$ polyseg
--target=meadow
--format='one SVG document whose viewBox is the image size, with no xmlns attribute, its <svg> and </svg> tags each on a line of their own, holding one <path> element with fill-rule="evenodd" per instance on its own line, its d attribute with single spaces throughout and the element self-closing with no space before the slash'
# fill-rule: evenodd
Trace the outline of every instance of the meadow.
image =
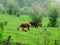
<svg viewBox="0 0 60 45">
<path fill-rule="evenodd" d="M 35 27 L 30 27 L 30 31 L 25 32 L 21 30 L 23 29 L 21 28 L 20 27 L 19 31 L 17 31 L 17 27 L 22 23 L 25 22 L 29 22 L 33 19 L 29 18 L 31 17 L 27 15 L 20 15 L 20 17 L 19 17 L 12 15 L 4 14 L 0 14 L 0 22 L 3 22 L 3 24 L 6 20 L 8 22 L 6 27 L 5 25 L 4 27 L 3 40 L 4 43 L 7 39 L 10 34 L 11 36 L 10 44 L 11 43 L 10 45 L 15 45 L 15 42 L 18 42 L 23 45 L 56 45 L 55 42 L 56 39 L 57 41 L 56 40 L 57 44 L 58 45 L 60 45 L 60 29 L 57 27 L 47 27 L 47 25 L 49 22 L 48 18 L 44 17 L 43 17 L 42 21 L 43 27 L 33 28 Z M 58 22 L 57 20 L 58 24 L 57 22 L 58 25 L 60 21 L 58 17 Z M 44 30 L 45 27 L 47 30 Z M 1 31 L 1 27 L 0 29 Z"/>
</svg>

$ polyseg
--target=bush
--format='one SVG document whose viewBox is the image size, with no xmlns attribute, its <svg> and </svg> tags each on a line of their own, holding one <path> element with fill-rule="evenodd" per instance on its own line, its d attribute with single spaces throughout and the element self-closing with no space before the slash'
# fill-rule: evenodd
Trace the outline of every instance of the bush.
<svg viewBox="0 0 60 45">
<path fill-rule="evenodd" d="M 55 5 L 52 6 L 54 7 L 50 9 L 49 14 L 50 25 L 51 27 L 55 27 L 57 23 L 58 12 L 56 7 L 55 6 Z"/>
<path fill-rule="evenodd" d="M 0 43 L 2 43 L 2 39 L 3 35 L 2 36 L 2 31 L 0 29 Z"/>
<path fill-rule="evenodd" d="M 7 11 L 6 12 L 11 15 L 14 14 L 14 15 L 18 15 L 20 10 L 19 8 L 20 8 L 18 3 L 12 0 L 10 1 L 8 1 L 7 4 Z"/>
<path fill-rule="evenodd" d="M 4 23 L 4 26 L 6 26 L 8 22 L 6 20 Z"/>
<path fill-rule="evenodd" d="M 1 21 L 0 26 L 1 30 L 4 30 L 4 25 Z"/>
<path fill-rule="evenodd" d="M 32 15 L 31 14 L 32 21 L 38 23 L 42 23 L 42 16 L 37 13 L 36 13 Z"/>
<path fill-rule="evenodd" d="M 3 32 L 4 28 L 3 23 L 0 23 L 0 29 L 1 27 L 0 34 L 0 43 L 2 43 L 3 39 Z"/>
<path fill-rule="evenodd" d="M 0 4 L 0 13 L 6 14 L 5 13 L 5 9 L 3 5 L 4 4 Z"/>
</svg>

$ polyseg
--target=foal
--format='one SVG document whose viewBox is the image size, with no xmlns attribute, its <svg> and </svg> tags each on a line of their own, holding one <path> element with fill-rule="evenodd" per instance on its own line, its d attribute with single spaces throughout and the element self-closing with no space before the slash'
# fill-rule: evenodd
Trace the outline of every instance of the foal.
<svg viewBox="0 0 60 45">
<path fill-rule="evenodd" d="M 29 22 L 32 26 L 36 28 L 37 27 L 37 23 L 35 22 Z"/>
</svg>

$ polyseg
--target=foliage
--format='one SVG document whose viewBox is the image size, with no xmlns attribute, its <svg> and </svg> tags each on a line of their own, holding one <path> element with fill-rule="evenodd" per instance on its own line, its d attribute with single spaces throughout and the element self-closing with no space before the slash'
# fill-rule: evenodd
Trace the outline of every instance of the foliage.
<svg viewBox="0 0 60 45">
<path fill-rule="evenodd" d="M 1 27 L 0 34 L 0 43 L 2 43 L 3 39 L 3 34 L 4 28 L 3 23 L 0 23 L 0 29 Z"/>
<path fill-rule="evenodd" d="M 5 13 L 5 9 L 3 5 L 4 4 L 0 4 L 0 13 L 6 14 Z"/>
<path fill-rule="evenodd" d="M 32 15 L 31 16 L 33 22 L 42 23 L 42 16 L 41 16 L 36 13 Z"/>
<path fill-rule="evenodd" d="M 32 4 L 32 13 L 31 17 L 32 15 L 32 19 L 34 22 L 41 23 L 42 21 L 42 17 L 44 14 L 44 10 L 41 4 L 39 3 L 36 3 Z"/>
<path fill-rule="evenodd" d="M 50 9 L 49 17 L 50 23 L 51 28 L 52 27 L 56 26 L 57 22 L 58 12 L 56 7 L 55 6 L 55 5 L 52 6 L 54 7 Z"/>
<path fill-rule="evenodd" d="M 9 1 L 8 2 L 7 7 L 7 11 L 11 16 L 11 14 L 18 15 L 19 13 L 19 9 L 20 11 L 19 7 L 20 8 L 17 2 L 11 0 Z"/>
<path fill-rule="evenodd" d="M 2 31 L 0 29 L 0 43 L 2 42 L 3 34 L 2 36 Z"/>
<path fill-rule="evenodd" d="M 8 22 L 6 20 L 4 23 L 4 26 L 6 26 Z"/>
<path fill-rule="evenodd" d="M 1 21 L 0 26 L 1 30 L 4 30 L 4 25 Z"/>
<path fill-rule="evenodd" d="M 59 31 L 58 27 L 45 27 L 47 30 L 48 31 L 45 31 L 43 26 L 41 29 L 41 27 L 37 28 L 31 27 L 30 31 L 26 32 L 23 32 L 21 28 L 20 29 L 18 32 L 16 29 L 18 26 L 20 24 L 24 22 L 28 22 L 32 20 L 31 19 L 28 15 L 24 16 L 26 15 L 21 15 L 19 18 L 15 16 L 9 15 L 5 14 L 7 15 L 0 15 L 0 20 L 3 21 L 8 21 L 8 25 L 6 27 L 5 25 L 4 32 L 5 33 L 3 38 L 6 39 L 7 39 L 8 35 L 9 35 L 13 36 L 11 38 L 11 42 L 10 40 L 11 44 L 12 45 L 14 45 L 15 42 L 18 42 L 22 44 L 35 45 L 37 45 L 37 41 L 39 41 L 41 42 L 39 42 L 40 44 L 41 45 L 45 45 L 45 41 L 43 41 L 47 38 L 45 38 L 46 35 L 48 39 L 46 40 L 49 40 L 50 41 L 48 45 L 52 45 L 50 44 L 55 45 L 54 42 L 55 38 L 56 39 L 60 42 L 60 29 Z M 42 23 L 46 25 L 48 21 L 48 18 L 44 17 L 45 18 L 41 20 L 45 21 Z M 38 40 L 37 40 L 37 36 L 39 37 Z M 60 45 L 60 43 L 58 44 Z M 60 18 L 59 17 L 59 19 L 60 19 Z M 59 21 L 60 23 L 60 20 Z M 39 30 L 39 33 L 38 32 Z M 5 42 L 5 41 L 4 40 L 4 42 Z M 39 34 L 39 36 L 38 35 Z"/>
</svg>

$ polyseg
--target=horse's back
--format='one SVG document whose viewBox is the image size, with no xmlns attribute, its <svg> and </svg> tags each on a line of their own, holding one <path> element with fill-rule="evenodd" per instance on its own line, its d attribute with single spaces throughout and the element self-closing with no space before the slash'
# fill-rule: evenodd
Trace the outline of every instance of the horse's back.
<svg viewBox="0 0 60 45">
<path fill-rule="evenodd" d="M 32 25 L 28 23 L 27 23 L 23 23 L 19 26 L 22 27 L 27 27 Z"/>
</svg>

